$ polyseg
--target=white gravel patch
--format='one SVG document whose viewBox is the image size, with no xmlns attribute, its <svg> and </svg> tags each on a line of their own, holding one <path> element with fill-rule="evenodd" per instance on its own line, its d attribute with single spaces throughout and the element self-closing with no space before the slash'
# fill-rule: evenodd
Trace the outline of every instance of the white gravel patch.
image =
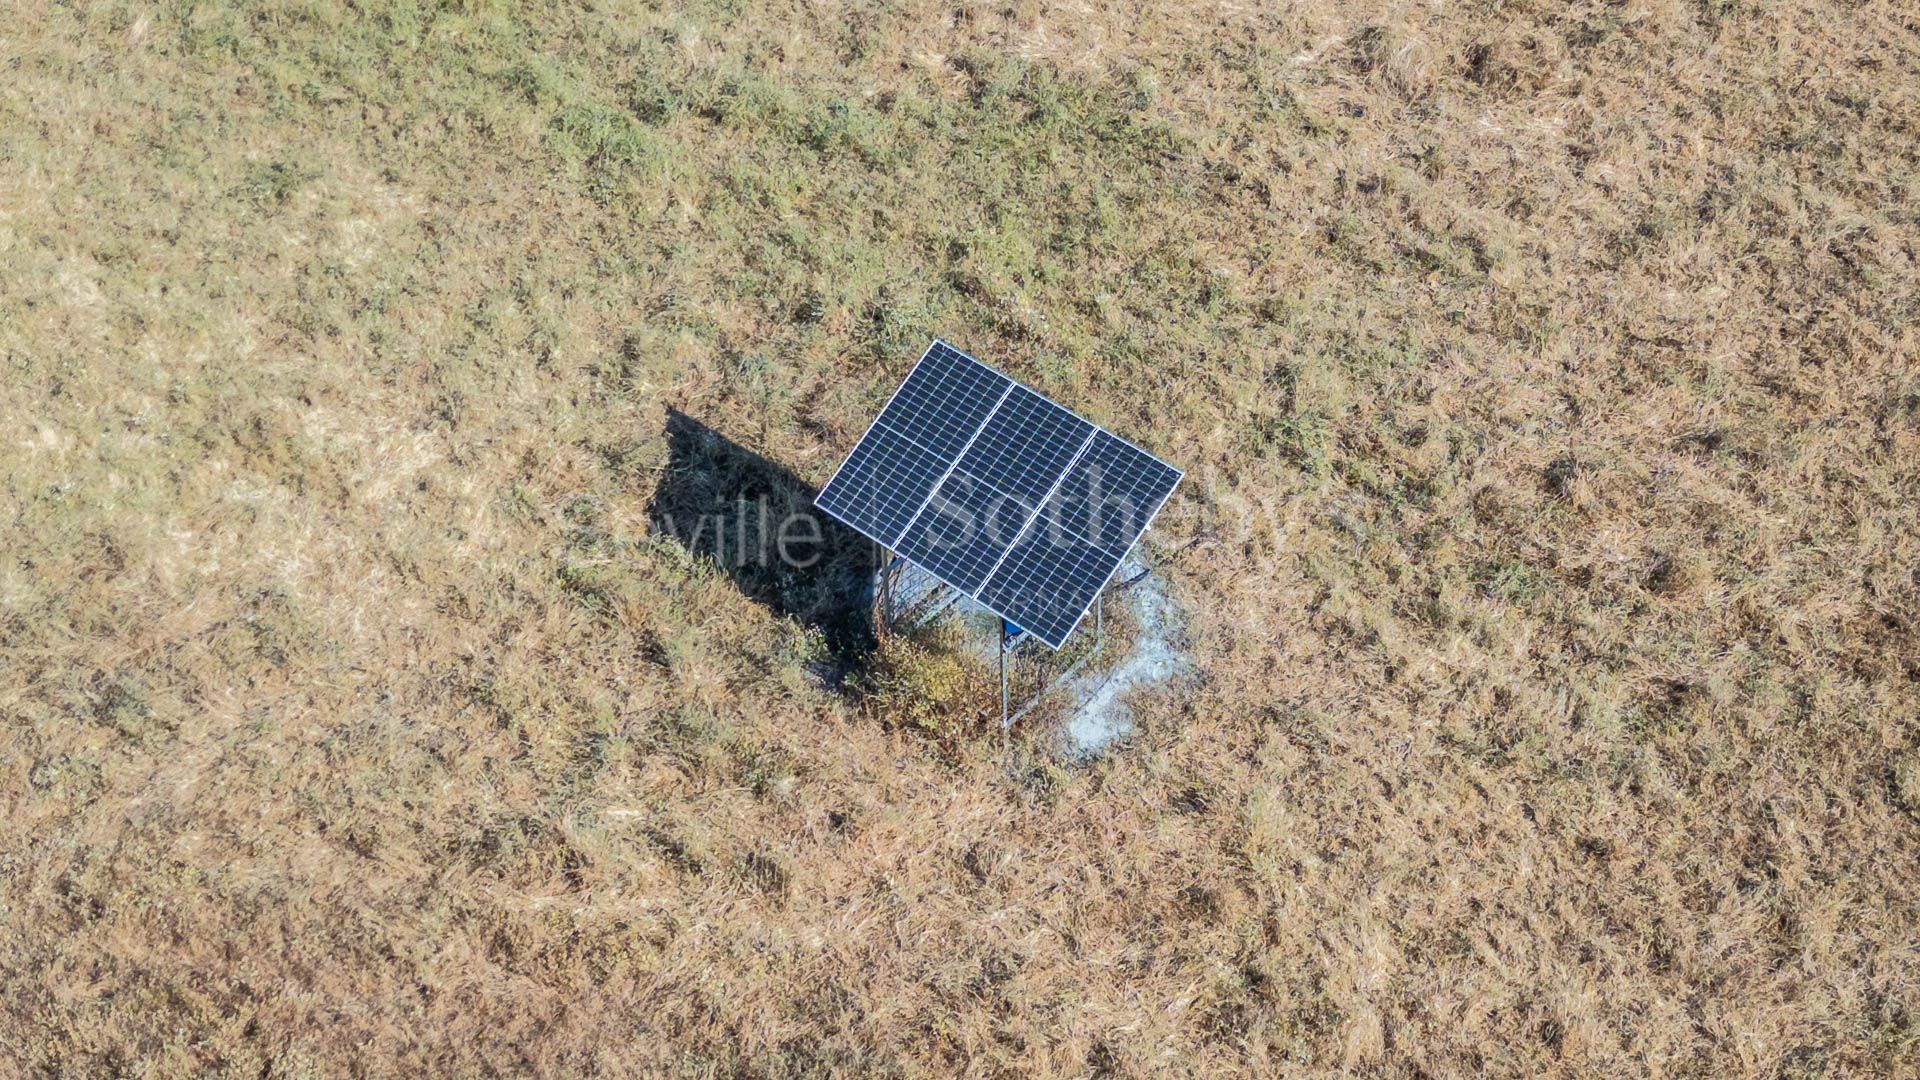
<svg viewBox="0 0 1920 1080">
<path fill-rule="evenodd" d="M 1158 574 L 1149 574 L 1128 590 L 1112 595 L 1108 601 L 1130 604 L 1139 628 L 1125 656 L 1110 665 L 1097 665 L 1099 669 L 1079 676 L 1062 688 L 1071 710 L 1061 730 L 1062 749 L 1072 757 L 1095 756 L 1133 734 L 1133 720 L 1126 699 L 1136 690 L 1165 683 L 1194 669 L 1191 657 L 1177 645 L 1182 614 L 1167 594 L 1165 582 Z M 1116 577 L 1125 581 L 1142 567 L 1131 558 Z"/>
</svg>

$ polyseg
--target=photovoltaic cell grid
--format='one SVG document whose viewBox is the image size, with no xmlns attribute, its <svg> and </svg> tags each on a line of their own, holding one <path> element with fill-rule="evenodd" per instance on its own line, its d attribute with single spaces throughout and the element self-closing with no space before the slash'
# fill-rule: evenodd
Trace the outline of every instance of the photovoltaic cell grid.
<svg viewBox="0 0 1920 1080">
<path fill-rule="evenodd" d="M 1182 473 L 1104 431 L 1096 431 L 1087 450 L 1064 477 L 1048 508 L 1047 524 L 1055 522 L 1094 545 L 1104 547 L 1130 547 L 1180 480 Z"/>
<path fill-rule="evenodd" d="M 1031 510 L 1036 509 L 1094 432 L 1093 425 L 1022 386 L 1015 386 L 984 426 L 955 469 L 978 478 L 1010 495 L 1027 501 Z"/>
<path fill-rule="evenodd" d="M 1057 649 L 1067 637 L 1182 477 L 1179 471 L 937 340 L 910 373 L 816 501 L 822 509 L 922 567 Z"/>
<path fill-rule="evenodd" d="M 815 503 L 822 509 L 878 542 L 890 546 L 905 532 L 957 455 L 1013 385 L 1011 380 L 938 342 L 919 361 Z"/>
<path fill-rule="evenodd" d="M 974 438 L 920 515 L 894 548 L 966 593 L 974 594 L 1041 506 L 1053 484 L 1085 445 L 1093 426 L 1024 387 L 1014 386 Z"/>
<path fill-rule="evenodd" d="M 1026 621 L 1012 620 L 1059 648 L 1182 477 L 1177 470 L 1104 431 L 1096 429 L 1086 450 L 1063 477 L 1053 496 L 1031 522 L 977 598 L 995 612 L 1022 610 Z"/>
<path fill-rule="evenodd" d="M 974 477 L 956 472 L 943 483 L 932 500 L 894 547 L 902 555 L 936 574 L 949 584 L 971 595 L 978 589 L 1026 524 L 1031 504 L 1024 505 Z"/>
</svg>

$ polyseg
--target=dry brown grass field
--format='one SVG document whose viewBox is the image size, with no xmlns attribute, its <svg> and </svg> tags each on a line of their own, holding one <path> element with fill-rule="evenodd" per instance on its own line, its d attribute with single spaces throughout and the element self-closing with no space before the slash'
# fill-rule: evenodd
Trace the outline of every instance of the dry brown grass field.
<svg viewBox="0 0 1920 1080">
<path fill-rule="evenodd" d="M 46 1076 L 1916 1076 L 1920 1058 L 1920 13 L 1895 2 L 1272 3 L 819 1 L 15 2 L 0 18 L 0 1076 Z M 1045 732 L 934 731 L 811 675 L 822 632 L 660 533 L 647 508 L 675 472 L 669 417 L 680 414 L 817 487 L 931 336 L 947 337 L 1190 470 L 1154 533 L 1196 670 L 1136 700 L 1132 741 L 1088 765 L 1053 755 Z"/>
</svg>

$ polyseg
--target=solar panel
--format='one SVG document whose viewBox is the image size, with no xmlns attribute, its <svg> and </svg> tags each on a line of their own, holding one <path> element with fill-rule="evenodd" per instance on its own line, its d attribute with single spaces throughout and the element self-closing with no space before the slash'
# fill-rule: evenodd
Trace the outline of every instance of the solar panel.
<svg viewBox="0 0 1920 1080">
<path fill-rule="evenodd" d="M 977 596 L 992 611 L 1026 611 L 1025 621 L 1013 621 L 1058 648 L 1179 482 L 1181 472 L 1104 431 L 1095 430 L 1087 448 L 1063 476 L 1051 499 L 1031 521 Z"/>
<path fill-rule="evenodd" d="M 1183 473 L 942 342 L 931 344 L 816 501 L 821 509 L 922 567 L 1055 649 L 1060 647 L 1179 482 Z"/>
<path fill-rule="evenodd" d="M 893 548 L 927 502 L 957 456 L 1013 384 L 1011 380 L 937 341 L 915 366 L 816 501 L 818 507 L 885 546 Z"/>
</svg>

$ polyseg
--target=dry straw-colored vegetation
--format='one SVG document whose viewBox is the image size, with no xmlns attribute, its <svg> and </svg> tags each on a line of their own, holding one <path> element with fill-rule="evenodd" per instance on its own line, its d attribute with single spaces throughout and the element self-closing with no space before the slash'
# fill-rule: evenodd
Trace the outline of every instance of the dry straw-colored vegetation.
<svg viewBox="0 0 1920 1080">
<path fill-rule="evenodd" d="M 9 1075 L 1125 1076 L 1347 1071 L 1385 1075 L 1913 1075 L 1920 1069 L 1919 318 L 1920 27 L 1909 4 L 1725 0 L 1486 4 L 911 2 L 23 2 L 0 10 L 0 511 L 0 1071 Z M 953 338 L 1191 468 L 1159 533 L 1194 545 L 1167 573 L 1191 620 L 1192 679 L 1137 702 L 1134 745 L 1086 768 L 1050 759 L 1043 740 L 932 740 L 809 675 L 821 638 L 649 527 L 645 508 L 667 471 L 669 407 L 818 484 L 929 335 Z"/>
</svg>

